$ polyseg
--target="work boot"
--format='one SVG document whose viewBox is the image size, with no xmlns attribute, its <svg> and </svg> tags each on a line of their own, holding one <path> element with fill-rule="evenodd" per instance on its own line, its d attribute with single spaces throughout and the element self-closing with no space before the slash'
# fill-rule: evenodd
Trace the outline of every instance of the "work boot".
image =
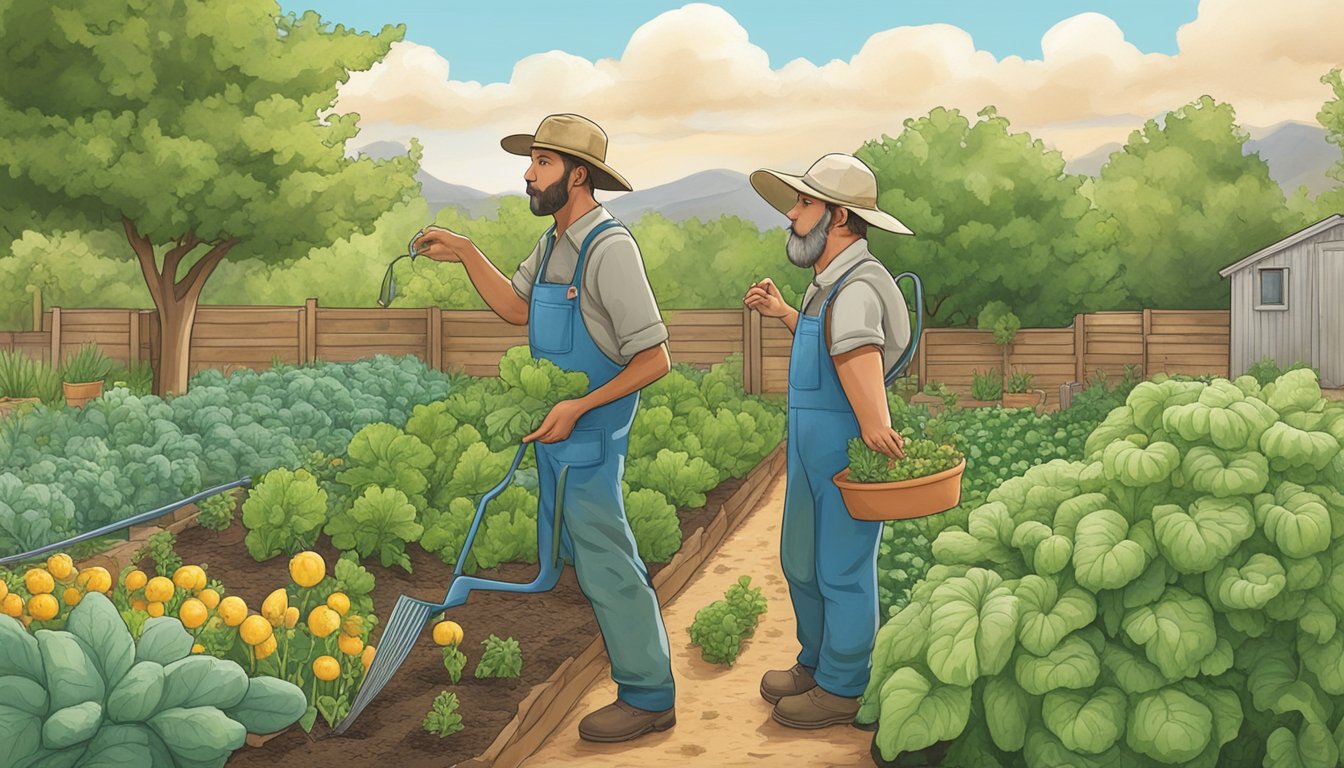
<svg viewBox="0 0 1344 768">
<path fill-rule="evenodd" d="M 773 670 L 768 672 L 763 676 L 760 686 L 760 691 L 763 698 L 773 705 L 778 703 L 781 698 L 804 693 L 818 685 L 811 674 L 802 664 L 796 664 L 789 670 Z"/>
<path fill-rule="evenodd" d="M 592 713 L 583 718 L 579 725 L 579 734 L 582 739 L 594 742 L 609 743 L 627 741 L 653 731 L 664 731 L 676 724 L 675 709 L 671 708 L 658 712 L 639 709 L 617 698 L 615 702 Z"/>
<path fill-rule="evenodd" d="M 852 724 L 860 706 L 857 697 L 842 697 L 829 693 L 818 685 L 803 693 L 781 698 L 772 712 L 772 719 L 789 727 L 808 730 L 817 729 L 836 724 Z"/>
</svg>

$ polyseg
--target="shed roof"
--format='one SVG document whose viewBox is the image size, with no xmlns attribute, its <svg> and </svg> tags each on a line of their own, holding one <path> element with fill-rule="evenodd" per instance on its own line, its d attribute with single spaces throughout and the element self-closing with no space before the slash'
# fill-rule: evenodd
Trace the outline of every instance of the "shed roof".
<svg viewBox="0 0 1344 768">
<path fill-rule="evenodd" d="M 1310 238 L 1337 225 L 1344 222 L 1344 217 L 1339 214 L 1334 214 L 1318 222 L 1258 251 L 1219 271 L 1220 276 L 1226 278 L 1231 274 L 1271 256 L 1297 243 Z"/>
</svg>

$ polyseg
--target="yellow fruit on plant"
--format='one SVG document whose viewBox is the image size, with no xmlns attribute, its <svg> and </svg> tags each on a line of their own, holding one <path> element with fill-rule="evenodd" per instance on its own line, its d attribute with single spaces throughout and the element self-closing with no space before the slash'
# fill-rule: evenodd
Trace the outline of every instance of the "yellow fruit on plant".
<svg viewBox="0 0 1344 768">
<path fill-rule="evenodd" d="M 174 593 L 174 584 L 170 579 L 160 576 L 156 576 L 148 581 L 145 587 L 145 596 L 148 601 L 153 602 L 166 602 L 172 598 Z"/>
<path fill-rule="evenodd" d="M 23 614 L 24 608 L 24 603 L 21 597 L 13 593 L 9 593 L 0 603 L 0 609 L 6 615 L 17 618 Z"/>
<path fill-rule="evenodd" d="M 341 629 L 343 634 L 354 636 L 361 636 L 363 629 L 363 618 L 358 615 L 351 615 L 344 618 Z"/>
<path fill-rule="evenodd" d="M 309 615 L 307 623 L 309 628 L 317 638 L 326 638 L 341 626 L 341 616 L 325 605 L 318 605 Z"/>
<path fill-rule="evenodd" d="M 297 625 L 300 615 L 299 609 L 294 606 L 290 606 L 286 611 L 284 621 L 285 629 L 292 629 Z"/>
<path fill-rule="evenodd" d="M 79 573 L 75 583 L 87 593 L 95 592 L 106 593 L 110 591 L 112 586 L 112 577 L 106 569 L 100 566 L 95 566 L 84 570 Z"/>
<path fill-rule="evenodd" d="M 319 680 L 328 681 L 334 680 L 340 676 L 340 666 L 338 661 L 334 657 L 323 655 L 314 660 L 312 667 L 314 674 Z"/>
<path fill-rule="evenodd" d="M 139 590 L 145 587 L 147 583 L 147 575 L 139 569 L 135 569 L 126 574 L 124 582 L 126 589 L 132 592 Z"/>
<path fill-rule="evenodd" d="M 217 591 L 213 589 L 204 589 L 196 596 L 205 606 L 208 610 L 213 610 L 219 605 L 221 597 Z"/>
<path fill-rule="evenodd" d="M 47 569 L 54 578 L 63 581 L 71 577 L 74 570 L 73 562 L 69 555 L 64 553 L 58 553 L 50 556 L 47 561 Z"/>
<path fill-rule="evenodd" d="M 363 668 L 366 672 L 369 668 L 376 655 L 376 647 L 373 645 L 366 645 L 361 656 L 361 661 Z"/>
<path fill-rule="evenodd" d="M 433 630 L 433 636 L 435 643 L 441 646 L 456 646 L 460 644 L 463 638 L 463 631 L 459 624 L 450 620 L 446 620 L 438 623 Z"/>
<path fill-rule="evenodd" d="M 69 606 L 77 606 L 82 599 L 83 595 L 76 587 L 68 587 L 63 591 L 62 600 Z"/>
<path fill-rule="evenodd" d="M 240 638 L 250 646 L 257 646 L 267 638 L 273 636 L 273 629 L 269 622 L 261 615 L 253 615 L 247 617 L 242 623 L 240 630 Z"/>
<path fill-rule="evenodd" d="M 200 627 L 206 620 L 208 616 L 208 610 L 203 602 L 195 598 L 189 598 L 183 602 L 179 609 L 179 618 L 186 629 L 194 629 Z"/>
<path fill-rule="evenodd" d="M 326 568 L 324 560 L 318 553 L 311 551 L 305 551 L 299 553 L 292 558 L 289 564 L 289 570 L 293 581 L 301 587 L 308 588 L 315 586 L 325 577 Z"/>
<path fill-rule="evenodd" d="M 27 609 L 32 618 L 38 620 L 48 620 L 54 618 L 57 614 L 59 610 L 59 606 L 55 597 L 50 594 L 38 594 L 30 598 L 27 604 Z"/>
<path fill-rule="evenodd" d="M 162 617 L 165 613 L 165 604 L 162 602 L 156 601 L 152 601 L 148 603 L 146 611 L 150 617 Z"/>
<path fill-rule="evenodd" d="M 327 598 L 326 605 L 340 615 L 345 616 L 348 612 L 350 608 L 350 600 L 348 596 L 340 592 L 334 592 Z"/>
<path fill-rule="evenodd" d="M 232 627 L 238 627 L 247 617 L 247 606 L 241 598 L 236 596 L 230 596 L 222 599 L 218 607 L 218 613 L 226 625 Z"/>
<path fill-rule="evenodd" d="M 261 614 L 274 627 L 278 627 L 284 622 L 288 607 L 288 597 L 285 589 L 281 588 L 273 591 L 264 601 L 261 608 Z"/>
<path fill-rule="evenodd" d="M 192 646 L 191 652 L 195 654 L 199 654 L 205 652 L 205 648 L 201 643 L 197 643 Z"/>
<path fill-rule="evenodd" d="M 27 571 L 24 578 L 25 586 L 30 594 L 34 595 L 51 593 L 55 586 L 53 576 L 45 570 L 40 568 L 34 568 Z"/>
<path fill-rule="evenodd" d="M 266 638 L 263 642 L 254 647 L 254 651 L 256 659 L 261 660 L 266 658 L 273 654 L 277 649 L 278 645 L 274 634 Z"/>
<path fill-rule="evenodd" d="M 353 657 L 360 655 L 364 646 L 363 642 L 360 638 L 342 634 L 338 640 L 338 647 L 343 654 Z"/>
<path fill-rule="evenodd" d="M 179 588 L 186 591 L 196 591 L 205 587 L 206 577 L 203 569 L 195 565 L 184 565 L 176 570 L 172 579 L 173 583 Z"/>
<path fill-rule="evenodd" d="M 131 600 L 131 606 L 134 610 L 143 611 L 147 611 L 148 603 L 142 598 L 135 598 Z"/>
</svg>

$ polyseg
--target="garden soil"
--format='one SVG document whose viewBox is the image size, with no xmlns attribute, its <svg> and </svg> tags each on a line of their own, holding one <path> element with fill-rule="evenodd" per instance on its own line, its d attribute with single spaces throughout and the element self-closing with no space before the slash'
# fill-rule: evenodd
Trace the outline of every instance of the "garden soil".
<svg viewBox="0 0 1344 768">
<path fill-rule="evenodd" d="M 578 739 L 578 720 L 615 699 L 615 686 L 605 674 L 589 690 L 547 743 L 522 765 L 526 768 L 582 766 L 586 768 L 638 768 L 673 765 L 683 768 L 806 766 L 813 768 L 853 768 L 873 765 L 869 753 L 873 735 L 845 724 L 814 731 L 793 730 L 771 720 L 771 707 L 759 694 L 760 677 L 768 670 L 790 668 L 799 650 L 787 584 L 780 568 L 778 551 L 785 485 L 783 475 L 775 479 L 743 522 L 727 538 L 677 598 L 662 609 L 673 649 L 673 670 L 677 685 L 677 725 L 668 731 L 647 735 L 625 744 L 594 744 Z M 742 575 L 751 575 L 753 586 L 761 586 L 768 608 L 733 667 L 710 664 L 701 659 L 700 649 L 690 644 L 687 632 L 697 611 L 717 599 Z"/>
<path fill-rule="evenodd" d="M 258 748 L 244 746 L 227 761 L 229 768 L 324 765 L 363 766 L 387 761 L 399 768 L 446 768 L 480 755 L 515 715 L 518 705 L 534 686 L 545 681 L 564 660 L 583 651 L 598 633 L 593 613 L 579 587 L 572 567 L 565 568 L 557 588 L 548 593 L 530 595 L 474 591 L 466 604 L 447 613 L 464 628 L 462 649 L 469 659 L 458 685 L 452 685 L 427 628 L 389 684 L 342 737 L 332 737 L 322 717 L 309 735 L 295 725 Z M 289 582 L 288 559 L 280 556 L 259 564 L 251 559 L 242 543 L 246 532 L 238 518 L 228 530 L 218 533 L 196 526 L 179 534 L 176 550 L 185 564 L 200 564 L 232 594 L 242 597 L 254 611 L 271 591 Z M 380 625 L 385 624 L 399 594 L 441 601 L 453 569 L 417 546 L 410 546 L 412 573 L 380 566 L 375 559 L 363 564 L 377 577 L 373 598 Z M 490 634 L 518 639 L 523 655 L 523 671 L 519 679 L 476 679 L 473 673 L 482 649 L 481 642 Z M 443 739 L 425 732 L 420 725 L 437 695 L 446 689 L 458 694 L 464 730 Z M 730 479 L 709 493 L 704 508 L 680 513 L 683 537 L 706 525 L 742 482 Z M 507 564 L 475 574 L 495 579 L 524 582 L 535 576 L 536 565 Z M 340 554 L 324 535 L 313 548 L 331 567 Z M 650 565 L 651 577 L 664 565 Z M 153 561 L 145 560 L 140 567 L 151 569 Z"/>
</svg>

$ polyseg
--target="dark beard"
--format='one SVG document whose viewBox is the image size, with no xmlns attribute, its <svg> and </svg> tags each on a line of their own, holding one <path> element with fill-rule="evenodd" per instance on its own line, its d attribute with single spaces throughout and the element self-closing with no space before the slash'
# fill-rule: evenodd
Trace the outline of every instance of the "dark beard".
<svg viewBox="0 0 1344 768">
<path fill-rule="evenodd" d="M 786 246 L 786 252 L 790 262 L 799 267 L 806 268 L 814 266 L 821 256 L 827 241 L 828 229 L 832 218 L 831 213 L 828 209 L 806 236 L 798 236 L 790 225 L 789 236 Z"/>
<path fill-rule="evenodd" d="M 552 215 L 565 206 L 569 200 L 568 183 L 570 174 L 566 173 L 563 178 L 542 191 L 529 184 L 526 188 L 529 198 L 530 211 L 537 216 L 548 216 Z"/>
</svg>

